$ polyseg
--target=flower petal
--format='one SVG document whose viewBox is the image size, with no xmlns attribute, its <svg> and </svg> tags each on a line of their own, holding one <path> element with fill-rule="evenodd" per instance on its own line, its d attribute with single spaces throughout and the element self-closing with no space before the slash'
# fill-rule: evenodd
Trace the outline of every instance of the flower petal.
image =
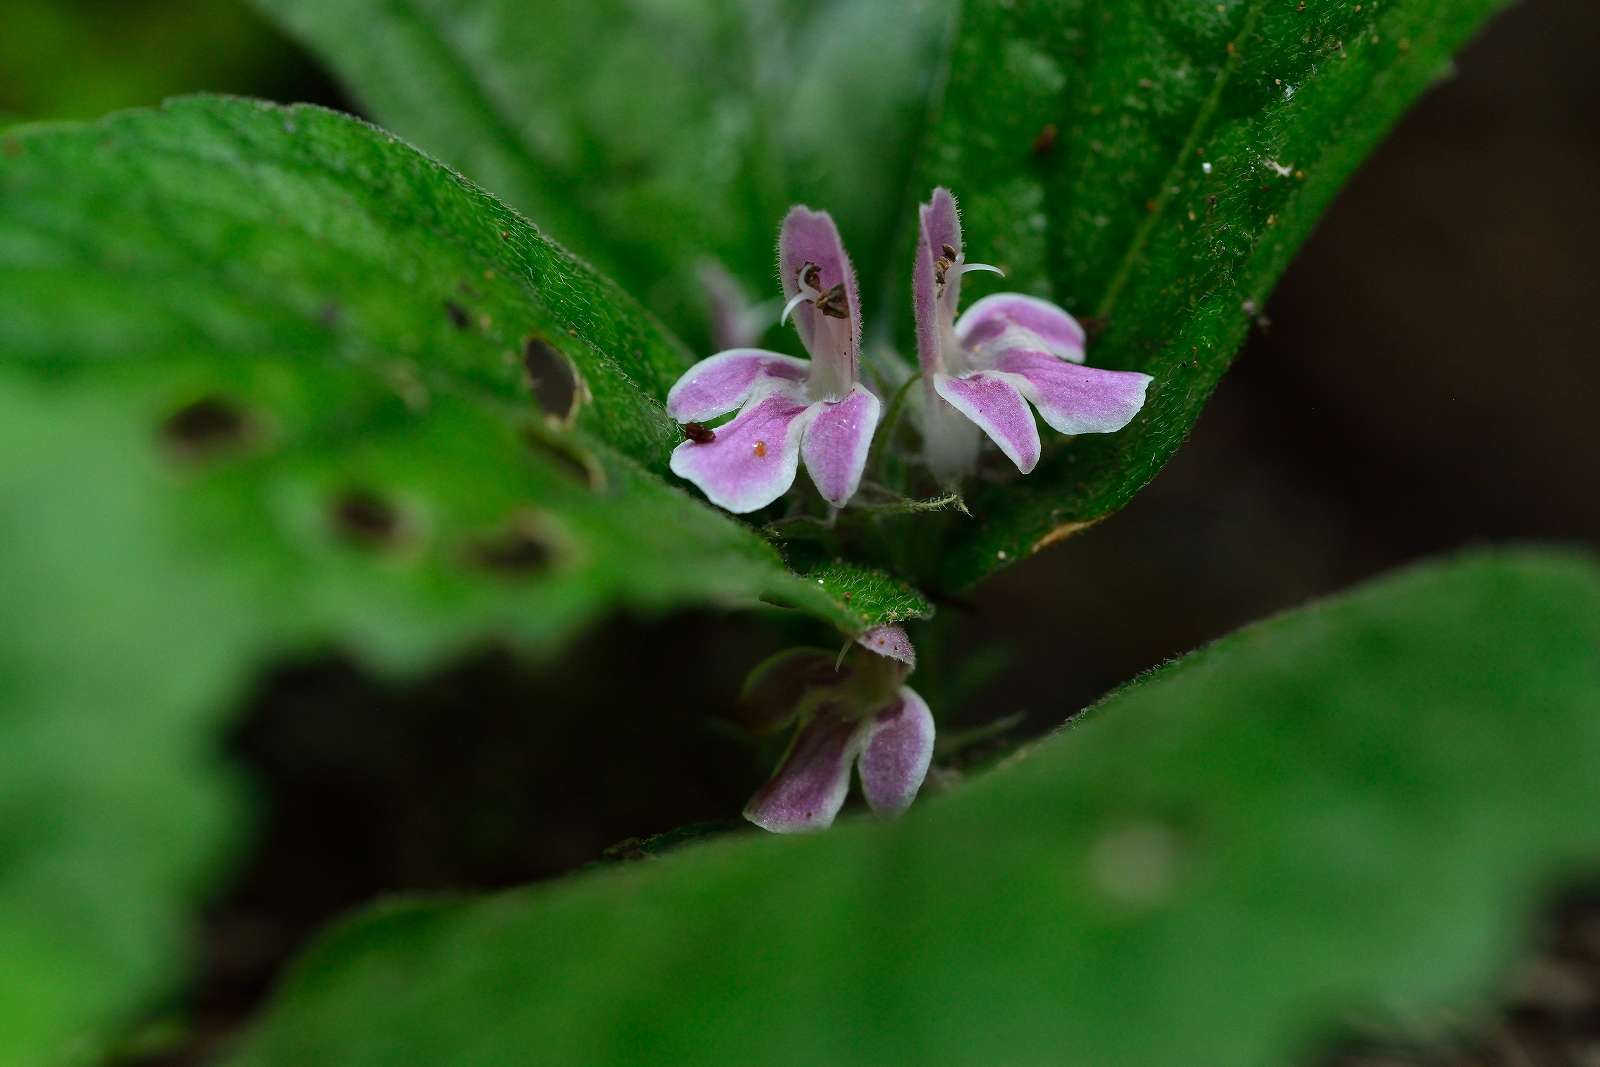
<svg viewBox="0 0 1600 1067">
<path fill-rule="evenodd" d="M 1041 348 L 1061 358 L 1077 363 L 1084 362 L 1085 333 L 1080 324 L 1067 312 L 1049 301 L 1023 294 L 1002 293 L 983 297 L 961 316 L 955 327 L 957 339 L 967 348 L 995 350 L 1031 341 L 1030 347 Z"/>
<path fill-rule="evenodd" d="M 843 396 L 856 381 L 861 332 L 860 304 L 855 275 L 831 215 L 795 205 L 783 220 L 779 244 L 779 271 L 786 301 L 801 293 L 800 275 L 808 263 L 817 267 L 815 288 L 825 294 L 838 284 L 843 286 L 845 317 L 825 314 L 810 302 L 803 302 L 793 311 L 797 329 L 812 360 L 814 394 L 834 399 Z"/>
<path fill-rule="evenodd" d="M 880 401 L 869 390 L 858 384 L 841 400 L 836 402 L 820 401 L 815 405 L 816 413 L 805 432 L 802 445 L 802 458 L 819 492 L 830 505 L 841 508 L 854 494 L 859 485 L 880 415 Z"/>
<path fill-rule="evenodd" d="M 856 642 L 860 646 L 881 656 L 896 660 L 913 670 L 915 666 L 915 652 L 908 636 L 901 626 L 886 624 L 869 629 L 857 637 Z"/>
<path fill-rule="evenodd" d="M 685 441 L 672 452 L 670 470 L 698 486 L 713 503 L 733 513 L 746 513 L 760 508 L 779 498 L 793 483 L 799 463 L 800 441 L 813 409 L 786 391 L 776 392 L 747 406 L 735 419 L 716 429 L 714 439 L 706 442 Z"/>
<path fill-rule="evenodd" d="M 667 406 L 669 415 L 678 422 L 700 421 L 717 417 L 739 408 L 754 390 L 763 377 L 796 384 L 805 381 L 810 369 L 806 361 L 764 350 L 744 348 L 720 352 L 697 363 L 681 377 L 668 393 Z"/>
<path fill-rule="evenodd" d="M 959 257 L 963 251 L 963 241 L 956 201 L 949 188 L 937 187 L 932 194 L 929 203 L 922 208 L 922 223 L 924 240 L 937 259 L 944 247 L 949 246 Z"/>
<path fill-rule="evenodd" d="M 1142 408 L 1151 377 L 1143 373 L 1115 371 L 1085 367 L 1064 361 L 1044 352 L 1013 349 L 998 354 L 993 364 L 993 370 L 1011 378 L 1026 398 L 1032 402 L 1045 422 L 1059 432 L 1067 434 L 1108 433 L 1124 428 Z"/>
<path fill-rule="evenodd" d="M 986 433 L 1022 473 L 1029 473 L 1038 462 L 1041 448 L 1039 435 L 1032 413 L 1015 384 L 1002 376 L 976 372 L 960 378 L 941 375 L 935 376 L 935 389 L 939 395 Z"/>
<path fill-rule="evenodd" d="M 881 815 L 899 815 L 908 808 L 919 791 L 931 761 L 935 736 L 934 720 L 925 702 L 911 689 L 902 686 L 897 702 L 874 717 L 858 765 L 864 795 L 871 809 Z"/>
<path fill-rule="evenodd" d="M 791 721 L 803 710 L 806 699 L 821 690 L 840 685 L 845 679 L 844 673 L 836 666 L 837 655 L 833 652 L 812 648 L 796 648 L 774 655 L 756 667 L 746 679 L 738 701 L 738 719 L 752 734 L 761 735 L 770 733 Z"/>
<path fill-rule="evenodd" d="M 959 266 L 964 262 L 963 240 L 955 198 L 948 188 L 939 187 L 934 190 L 929 203 L 920 208 L 920 230 L 923 243 L 928 250 L 931 264 L 935 264 L 941 259 L 946 260 L 942 283 L 935 271 L 939 309 L 943 314 L 945 328 L 954 321 L 959 305 L 962 271 Z"/>
<path fill-rule="evenodd" d="M 836 705 L 821 708 L 798 733 L 774 776 L 750 799 L 743 812 L 746 819 L 771 832 L 786 833 L 825 829 L 832 824 L 848 793 L 851 764 L 865 739 L 868 723 L 845 718 Z"/>
<path fill-rule="evenodd" d="M 913 267 L 913 306 L 919 364 L 927 386 L 934 375 L 946 371 L 940 348 L 940 327 L 937 303 L 938 288 L 936 280 L 935 263 L 936 256 L 928 238 L 929 228 L 928 205 L 920 208 L 920 224 L 921 238 L 917 245 Z"/>
</svg>

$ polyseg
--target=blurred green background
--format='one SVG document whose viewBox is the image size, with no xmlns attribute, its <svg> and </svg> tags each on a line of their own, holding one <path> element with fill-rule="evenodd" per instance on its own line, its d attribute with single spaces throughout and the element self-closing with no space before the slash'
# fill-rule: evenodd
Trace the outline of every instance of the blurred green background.
<svg viewBox="0 0 1600 1067">
<path fill-rule="evenodd" d="M 1600 215 L 1591 203 L 1600 154 L 1600 87 L 1592 58 L 1600 39 L 1600 5 L 1537 0 L 1516 7 L 1460 58 L 1458 72 L 1413 110 L 1341 197 L 1267 306 L 1266 316 L 1183 452 L 1123 514 L 1003 574 L 916 634 L 926 666 L 917 679 L 949 732 L 1023 712 L 1025 730 L 1045 728 L 1142 669 L 1254 619 L 1418 557 L 1476 542 L 1528 538 L 1600 544 L 1600 439 L 1593 430 L 1600 364 L 1594 357 L 1592 295 L 1600 289 Z M 747 616 L 691 615 L 656 623 L 620 618 L 544 667 L 491 649 L 415 686 L 378 683 L 338 657 L 282 665 L 243 706 L 233 747 L 263 787 L 264 833 L 256 851 L 208 912 L 204 978 L 173 1011 L 193 1018 L 199 1033 L 149 1062 L 187 1062 L 253 1005 L 283 960 L 330 916 L 390 889 L 501 886 L 557 875 L 594 860 L 619 840 L 735 815 L 768 760 L 719 723 L 748 667 L 787 642 L 821 636 Z M 326 71 L 242 2 L 191 0 L 0 0 L 0 122 L 87 117 L 189 91 L 221 91 L 352 109 Z"/>
<path fill-rule="evenodd" d="M 91 118 L 115 109 L 154 103 L 168 96 L 202 90 L 342 106 L 342 97 L 329 79 L 304 54 L 243 0 L 4 0 L 0 14 L 0 121 Z"/>
</svg>

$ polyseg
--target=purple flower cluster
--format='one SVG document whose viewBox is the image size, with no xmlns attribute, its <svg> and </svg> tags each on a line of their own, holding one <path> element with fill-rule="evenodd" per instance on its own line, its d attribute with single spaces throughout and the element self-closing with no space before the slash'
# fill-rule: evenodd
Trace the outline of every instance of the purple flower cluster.
<svg viewBox="0 0 1600 1067">
<path fill-rule="evenodd" d="M 824 501 L 842 508 L 859 489 L 882 403 L 859 379 L 861 316 L 856 276 L 831 216 L 798 205 L 783 219 L 777 263 L 787 303 L 781 319 L 792 316 L 809 361 L 745 346 L 718 353 L 692 367 L 668 393 L 668 412 L 695 430 L 673 453 L 670 467 L 723 509 L 742 514 L 769 505 L 791 488 L 802 462 Z M 1037 464 L 1042 449 L 1034 412 L 1050 427 L 1064 434 L 1111 433 L 1127 425 L 1143 406 L 1150 376 L 1085 367 L 1085 331 L 1069 313 L 1045 300 L 1021 294 L 988 295 L 958 317 L 961 278 L 965 272 L 998 268 L 967 262 L 954 197 L 941 187 L 920 210 L 920 234 L 913 271 L 913 303 L 922 380 L 921 427 L 926 464 L 941 480 L 951 484 L 975 468 L 981 431 L 1025 474 Z M 708 432 L 701 424 L 736 411 L 734 419 Z"/>
</svg>

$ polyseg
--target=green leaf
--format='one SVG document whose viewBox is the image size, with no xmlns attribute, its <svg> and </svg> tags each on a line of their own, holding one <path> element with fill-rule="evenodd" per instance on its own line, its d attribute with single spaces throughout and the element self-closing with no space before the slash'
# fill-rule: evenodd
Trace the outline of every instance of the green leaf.
<svg viewBox="0 0 1600 1067">
<path fill-rule="evenodd" d="M 375 117 L 526 212 L 543 229 L 620 281 L 681 327 L 704 320 L 696 264 L 705 257 L 719 260 L 764 300 L 778 296 L 773 276 L 777 226 L 789 204 L 808 199 L 835 212 L 864 279 L 881 277 L 905 181 L 952 0 L 903 5 L 834 0 L 585 0 L 256 0 L 257 4 L 320 54 Z"/>
<path fill-rule="evenodd" d="M 1410 103 L 1448 69 L 1449 58 L 1505 0 L 1415 0 L 1354 4 L 1345 0 L 1097 3 L 1092 0 L 965 0 L 918 193 L 945 183 L 960 197 L 969 257 L 1007 268 L 1001 288 L 1044 295 L 1104 328 L 1088 347 L 1092 365 L 1145 371 L 1156 377 L 1145 412 L 1118 434 L 1082 438 L 1050 451 L 1039 468 L 1016 485 L 992 486 L 968 499 L 981 523 L 941 565 L 950 582 L 964 585 L 1120 507 L 1151 479 L 1184 439 L 1287 263 L 1344 182 Z M 969 302 L 997 286 L 975 275 Z"/>
<path fill-rule="evenodd" d="M 0 680 L 0 1002 L 0 1064 L 38 1062 L 64 1038 L 128 1010 L 151 984 L 172 977 L 182 907 L 217 861 L 229 800 L 212 749 L 215 724 L 260 664 L 291 649 L 336 643 L 387 669 L 414 670 L 490 637 L 545 651 L 598 614 L 620 606 L 651 613 L 687 603 L 796 606 L 847 632 L 928 613 L 926 601 L 883 576 L 849 569 L 801 578 L 761 538 L 658 476 L 677 433 L 658 400 L 686 362 L 684 352 L 637 305 L 481 191 L 389 135 L 331 111 L 194 98 L 81 126 L 20 128 L 0 135 Z"/>
<path fill-rule="evenodd" d="M 1245 630 L 1133 682 L 1074 724 L 994 771 L 920 804 L 895 824 L 850 819 L 823 836 L 721 838 L 620 869 L 477 901 L 396 903 L 347 923 L 299 964 L 236 1061 L 240 1066 L 515 1063 L 529 1052 L 556 1063 L 856 1063 L 1267 1064 L 1291 1062 L 1352 1007 L 1429 1005 L 1485 983 L 1549 879 L 1595 861 L 1600 844 L 1600 571 L 1588 558 L 1508 552 L 1422 567 Z"/>
</svg>

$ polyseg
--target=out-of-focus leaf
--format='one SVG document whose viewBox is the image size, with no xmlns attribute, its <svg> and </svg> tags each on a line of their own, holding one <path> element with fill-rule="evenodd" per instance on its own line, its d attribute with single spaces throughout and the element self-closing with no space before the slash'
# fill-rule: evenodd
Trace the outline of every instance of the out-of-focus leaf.
<svg viewBox="0 0 1600 1067">
<path fill-rule="evenodd" d="M 959 528 L 956 549 L 940 556 L 939 568 L 952 584 L 963 585 L 1119 508 L 1150 480 L 1184 439 L 1289 260 L 1346 179 L 1412 101 L 1447 70 L 1451 55 L 1506 0 L 1416 0 L 1355 4 L 1345 0 L 1097 3 L 1092 0 L 964 0 L 943 97 L 921 165 L 918 192 L 946 183 L 960 196 L 969 256 L 1005 267 L 1004 282 L 974 275 L 969 301 L 995 289 L 1029 292 L 1058 301 L 1091 324 L 1090 364 L 1154 374 L 1148 405 L 1132 426 L 1116 434 L 1084 437 L 1051 450 L 1038 469 L 1015 485 L 993 486 L 969 501 L 980 522 Z"/>
<path fill-rule="evenodd" d="M 380 0 L 255 0 L 324 58 L 376 118 L 495 192 L 679 325 L 703 321 L 696 266 L 703 257 L 720 260 L 762 299 L 774 298 L 774 244 L 779 217 L 793 201 L 809 200 L 834 212 L 865 280 L 882 276 L 909 167 L 909 152 L 921 125 L 952 0 L 862 4 L 856 0 Z"/>
<path fill-rule="evenodd" d="M 113 7 L 102 0 L 6 0 L 0 43 L 0 120 L 91 118 L 114 109 L 153 104 L 168 96 L 195 91 L 251 92 L 264 96 L 285 82 L 303 79 L 310 62 L 243 0 L 119 0 Z"/>
<path fill-rule="evenodd" d="M 763 599 L 803 609 L 847 632 L 927 612 L 927 603 L 896 582 L 840 564 L 805 578 L 788 570 L 767 542 L 659 477 L 677 433 L 658 400 L 688 357 L 634 302 L 471 184 L 382 131 L 328 111 L 196 98 L 87 125 L 16 128 L 0 138 L 0 683 L 0 1063 L 38 1063 L 57 1040 L 127 1008 L 152 979 L 171 973 L 179 910 L 216 858 L 225 799 L 211 760 L 212 724 L 259 663 L 290 648 L 337 643 L 388 669 L 418 669 L 471 643 L 498 637 L 538 651 L 615 605 L 652 612 L 687 603 L 753 605 Z"/>
<path fill-rule="evenodd" d="M 1527 553 L 1478 556 L 1419 568 L 1245 630 L 1137 680 L 1101 703 L 1077 725 L 889 825 L 857 818 L 815 838 L 720 838 L 649 862 L 485 900 L 391 905 L 346 924 L 299 964 L 236 1062 L 243 1067 L 336 1063 L 349 1067 L 441 1062 L 470 1067 L 536 1058 L 553 1063 L 1263 1065 L 1290 1062 L 1350 1008 L 1429 1004 L 1487 981 L 1547 880 L 1596 861 L 1600 842 L 1600 571 L 1585 558 Z"/>
</svg>

